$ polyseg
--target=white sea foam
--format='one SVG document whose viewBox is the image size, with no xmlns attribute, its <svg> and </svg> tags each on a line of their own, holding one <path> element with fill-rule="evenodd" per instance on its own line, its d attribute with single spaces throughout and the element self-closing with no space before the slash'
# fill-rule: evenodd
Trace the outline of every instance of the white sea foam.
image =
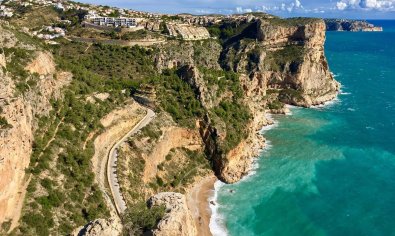
<svg viewBox="0 0 395 236">
<path fill-rule="evenodd" d="M 341 90 L 340 94 L 343 95 L 350 95 L 352 93 L 348 92 L 342 92 Z"/>
<path fill-rule="evenodd" d="M 317 109 L 321 109 L 330 107 L 340 103 L 342 101 L 337 97 L 333 99 L 333 100 L 325 102 L 322 104 L 313 106 L 310 108 Z"/>
<path fill-rule="evenodd" d="M 278 126 L 278 122 L 273 120 L 274 119 L 270 119 L 273 121 L 273 124 L 267 125 L 263 127 L 262 128 L 259 132 L 259 133 L 263 134 L 268 131 Z"/>
<path fill-rule="evenodd" d="M 334 78 L 335 78 L 341 75 L 340 73 L 336 74 L 335 75 L 332 71 L 331 73 Z"/>
<path fill-rule="evenodd" d="M 210 230 L 213 236 L 219 236 L 228 235 L 227 230 L 225 226 L 224 225 L 224 221 L 223 216 L 221 216 L 218 212 L 218 208 L 219 206 L 217 202 L 218 196 L 218 192 L 224 184 L 224 183 L 219 180 L 215 182 L 214 187 L 214 194 L 209 198 L 209 202 L 213 201 L 216 204 L 214 205 L 210 203 L 211 213 L 210 223 L 209 224 Z"/>
</svg>

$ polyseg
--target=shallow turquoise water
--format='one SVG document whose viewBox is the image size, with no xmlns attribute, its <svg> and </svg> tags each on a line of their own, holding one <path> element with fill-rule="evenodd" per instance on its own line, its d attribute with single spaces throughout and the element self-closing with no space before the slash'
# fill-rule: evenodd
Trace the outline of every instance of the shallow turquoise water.
<svg viewBox="0 0 395 236">
<path fill-rule="evenodd" d="M 257 161 L 258 165 L 255 174 L 237 184 L 224 186 L 218 191 L 219 214 L 222 219 L 220 223 L 225 227 L 229 235 L 391 235 L 395 235 L 395 21 L 375 22 L 384 26 L 386 31 L 381 33 L 355 33 L 337 32 L 327 33 L 326 53 L 331 69 L 343 86 L 343 92 L 335 103 L 323 108 L 309 109 L 295 108 L 290 116 L 274 116 L 278 123 L 276 127 L 266 132 L 265 136 L 270 142 L 271 148 L 265 151 Z"/>
</svg>

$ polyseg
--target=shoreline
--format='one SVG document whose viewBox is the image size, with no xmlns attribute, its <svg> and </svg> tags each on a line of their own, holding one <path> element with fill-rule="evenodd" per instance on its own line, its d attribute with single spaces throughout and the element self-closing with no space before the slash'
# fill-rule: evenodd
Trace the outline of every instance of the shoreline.
<svg viewBox="0 0 395 236">
<path fill-rule="evenodd" d="M 223 183 L 217 179 L 215 182 L 208 186 L 212 191 L 212 194 L 206 197 L 205 201 L 205 205 L 211 209 L 208 211 L 209 225 L 203 224 L 199 225 L 197 222 L 196 224 L 198 231 L 198 235 L 227 235 L 226 228 L 220 224 L 221 218 L 217 211 L 218 207 L 217 198 L 217 194 Z M 258 166 L 257 161 L 261 153 L 269 150 L 272 146 L 270 143 L 270 141 L 265 139 L 264 145 L 260 148 L 259 155 L 252 157 L 251 165 L 251 169 L 249 170 L 248 174 L 243 177 L 238 183 L 254 175 Z M 278 126 L 278 122 L 272 118 L 272 114 L 267 113 L 265 117 L 272 121 L 272 123 L 264 126 L 260 130 L 258 135 L 260 135 L 263 137 L 266 132 Z M 326 101 L 321 104 L 310 107 L 312 109 L 322 109 L 334 105 L 340 101 L 338 97 L 340 91 L 336 96 L 330 100 Z M 287 105 L 288 110 L 290 111 L 283 115 L 292 115 L 292 108 L 299 108 L 296 106 Z M 210 234 L 201 234 L 201 231 L 208 231 Z M 208 180 L 202 180 L 196 185 L 204 184 L 203 182 Z M 216 205 L 209 204 L 212 200 Z M 203 188 L 199 191 L 205 191 Z"/>
<path fill-rule="evenodd" d="M 217 192 L 223 184 L 213 173 L 196 182 L 196 184 L 186 193 L 188 207 L 194 220 L 198 236 L 226 235 L 226 230 L 216 220 L 220 218 L 217 212 L 218 205 L 217 200 Z M 255 174 L 255 171 L 258 167 L 257 161 L 261 153 L 262 152 L 271 147 L 270 143 L 265 139 L 264 145 L 259 148 L 259 154 L 251 159 L 250 168 L 249 172 L 239 182 Z M 270 115 L 266 116 L 269 120 L 273 121 L 267 125 L 263 126 L 257 134 L 257 137 L 261 136 L 267 131 L 278 126 L 273 120 Z"/>
<path fill-rule="evenodd" d="M 197 235 L 202 236 L 212 236 L 212 234 L 209 226 L 212 215 L 212 211 L 210 207 L 210 199 L 214 194 L 215 189 L 214 188 L 214 183 L 219 180 L 217 178 L 214 174 L 210 174 L 199 181 L 190 189 L 186 195 L 188 208 L 194 220 L 197 231 Z"/>
</svg>

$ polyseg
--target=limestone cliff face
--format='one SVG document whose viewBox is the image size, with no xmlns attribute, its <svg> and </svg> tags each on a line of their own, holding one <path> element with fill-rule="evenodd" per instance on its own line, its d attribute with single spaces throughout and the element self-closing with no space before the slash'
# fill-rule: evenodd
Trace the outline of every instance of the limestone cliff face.
<svg viewBox="0 0 395 236">
<path fill-rule="evenodd" d="M 263 82 L 255 82 L 261 85 L 266 84 L 267 89 L 292 89 L 298 93 L 290 94 L 283 93 L 281 100 L 290 104 L 309 107 L 309 106 L 321 104 L 332 99 L 336 96 L 339 89 L 339 84 L 333 78 L 330 72 L 324 53 L 325 31 L 325 23 L 321 20 L 312 20 L 305 24 L 289 25 L 274 24 L 263 20 L 259 20 L 252 25 L 233 42 L 226 47 L 222 55 L 224 66 L 245 74 L 249 75 L 251 80 L 259 80 Z M 251 90 L 250 86 L 246 84 L 245 89 Z M 249 42 L 250 38 L 255 38 L 255 42 Z M 276 64 L 279 68 L 273 68 L 272 64 Z M 232 58 L 241 58 L 237 60 L 232 60 Z"/>
<path fill-rule="evenodd" d="M 154 196 L 149 199 L 149 205 L 154 206 L 165 205 L 166 209 L 166 213 L 163 219 L 158 223 L 157 228 L 152 231 L 153 235 L 160 236 L 192 236 L 197 235 L 197 230 L 194 221 L 190 212 L 187 207 L 186 200 L 184 195 L 179 193 L 164 192 L 158 194 Z"/>
<path fill-rule="evenodd" d="M 50 99 L 56 99 L 61 97 L 60 89 L 70 83 L 71 79 L 71 74 L 63 72 L 56 72 L 52 58 L 48 53 L 38 52 L 31 62 L 32 67 L 26 68 L 32 72 L 37 73 L 39 77 L 35 89 L 31 89 L 23 94 L 16 93 L 16 83 L 11 73 L 7 71 L 7 63 L 10 59 L 0 52 L 0 98 L 1 116 L 7 121 L 8 125 L 0 128 L 0 223 L 9 220 L 18 218 L 22 205 L 24 195 L 24 191 L 26 180 L 25 170 L 29 165 L 32 150 L 33 136 L 34 132 L 37 127 L 37 117 L 48 114 L 51 108 Z M 18 41 L 12 33 L 0 27 L 0 43 L 4 48 L 11 47 L 16 47 Z M 33 46 L 19 42 L 17 47 L 34 49 Z"/>
</svg>

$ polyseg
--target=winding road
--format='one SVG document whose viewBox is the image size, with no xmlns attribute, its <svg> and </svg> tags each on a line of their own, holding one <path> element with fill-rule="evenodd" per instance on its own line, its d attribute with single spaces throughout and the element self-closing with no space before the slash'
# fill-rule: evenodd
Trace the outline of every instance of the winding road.
<svg viewBox="0 0 395 236">
<path fill-rule="evenodd" d="M 112 196 L 115 206 L 118 215 L 121 215 L 127 208 L 120 189 L 117 173 L 118 147 L 124 142 L 131 136 L 138 132 L 140 130 L 147 125 L 154 119 L 155 115 L 154 111 L 147 108 L 147 113 L 145 117 L 131 130 L 116 143 L 114 145 L 110 150 L 108 154 L 107 171 L 107 178 L 110 188 Z"/>
</svg>

